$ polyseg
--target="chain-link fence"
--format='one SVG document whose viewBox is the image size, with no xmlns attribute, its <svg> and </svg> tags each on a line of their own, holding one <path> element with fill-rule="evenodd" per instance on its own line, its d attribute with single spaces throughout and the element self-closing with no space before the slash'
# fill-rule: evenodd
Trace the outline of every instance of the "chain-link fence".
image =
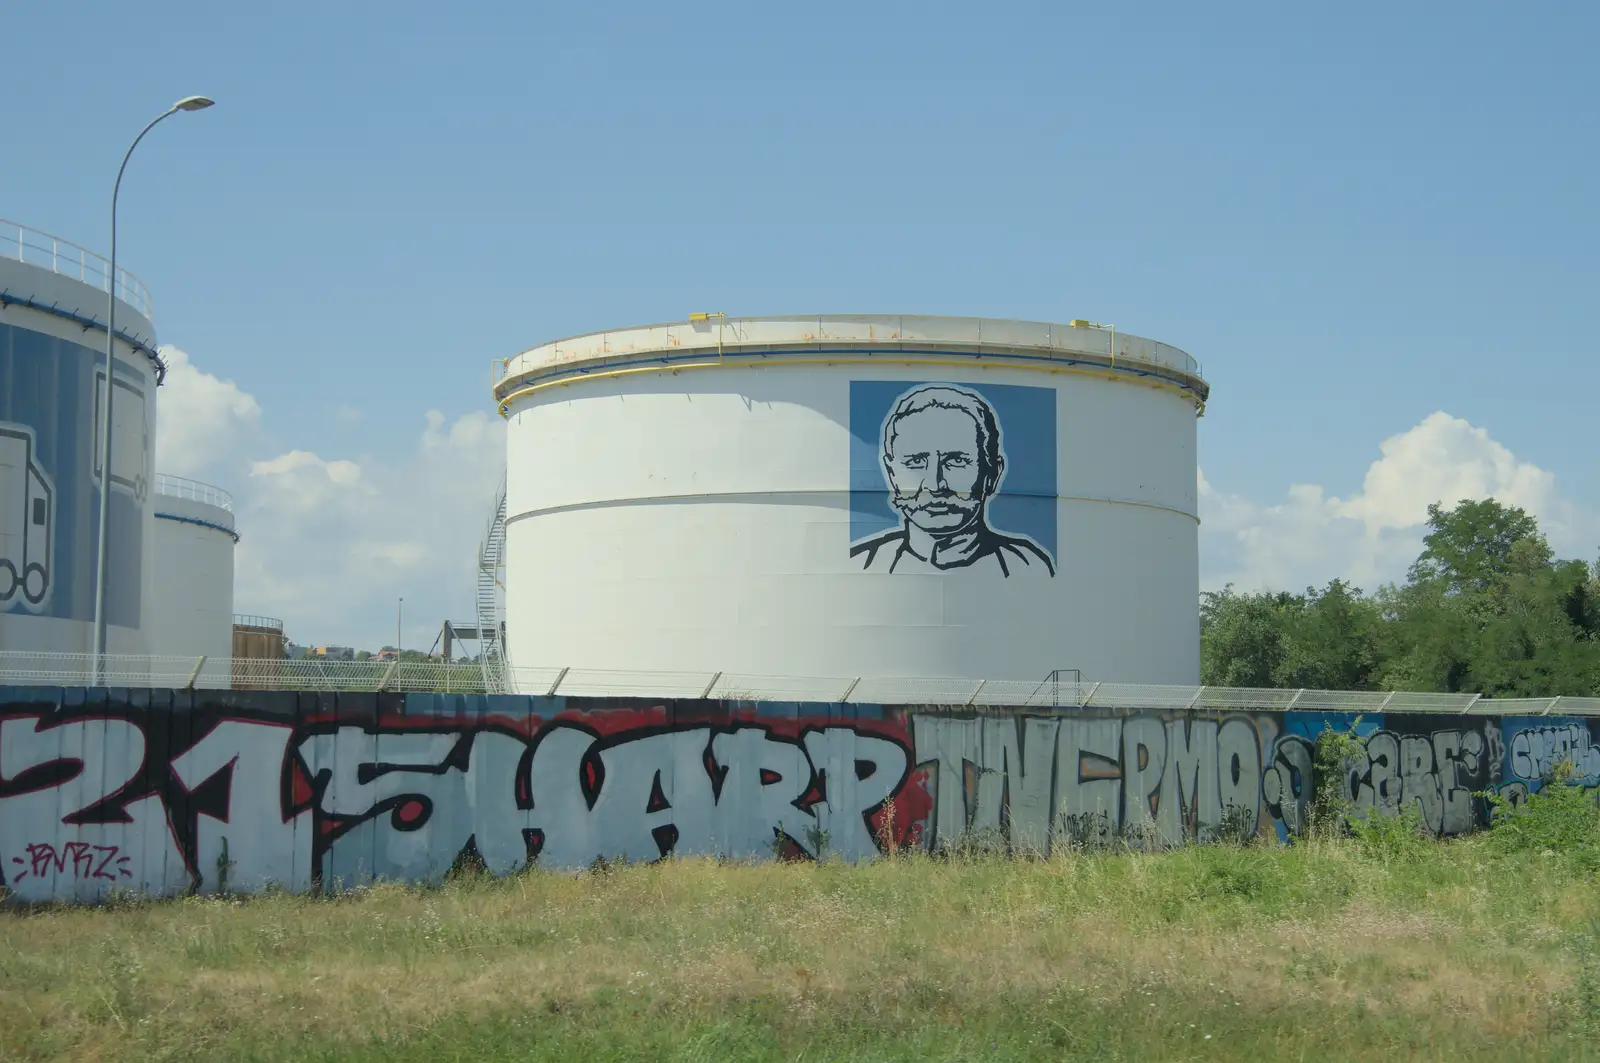
<svg viewBox="0 0 1600 1063">
<path fill-rule="evenodd" d="M 112 655 L 105 658 L 100 687 L 201 689 L 221 686 L 221 676 L 232 689 L 315 691 L 371 691 L 706 699 L 739 701 L 1003 708 L 1075 706 L 1105 709 L 1221 710 L 1232 709 L 1391 713 L 1499 714 L 1600 716 L 1600 697 L 1492 699 L 1475 694 L 1234 688 L 1097 682 L 1078 678 L 1075 673 L 1054 673 L 1039 680 L 926 677 L 799 677 L 731 673 L 640 671 L 550 666 L 508 668 L 506 690 L 487 690 L 480 663 L 398 659 L 332 660 L 321 658 L 281 659 Z M 0 651 L 0 685 L 65 687 L 92 684 L 92 655 Z"/>
</svg>

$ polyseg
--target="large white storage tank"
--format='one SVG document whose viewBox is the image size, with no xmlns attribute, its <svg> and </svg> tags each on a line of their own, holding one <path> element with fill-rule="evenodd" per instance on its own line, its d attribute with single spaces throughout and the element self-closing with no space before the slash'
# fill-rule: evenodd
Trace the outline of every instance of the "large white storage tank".
<svg viewBox="0 0 1600 1063">
<path fill-rule="evenodd" d="M 1194 684 L 1199 668 L 1195 421 L 1209 393 L 1195 360 L 1177 348 L 1100 327 L 951 317 L 824 316 L 736 319 L 712 315 L 700 320 L 592 334 L 539 346 L 507 360 L 494 392 L 508 424 L 506 619 L 510 665 L 788 676 L 1040 679 L 1055 669 L 1078 669 L 1086 680 Z"/>
<path fill-rule="evenodd" d="M 118 296 L 114 392 L 107 602 L 107 651 L 116 654 L 145 654 L 153 544 L 151 499 L 156 390 L 161 372 L 147 289 L 122 269 L 112 281 L 107 263 L 92 252 L 51 236 L 0 220 L 0 651 L 92 653 L 101 461 L 100 405 L 106 390 L 105 335 L 107 289 L 113 282 Z"/>
<path fill-rule="evenodd" d="M 206 659 L 196 677 L 198 686 L 215 689 L 232 686 L 230 659 L 233 651 L 234 547 L 238 539 L 232 497 L 220 488 L 187 478 L 158 474 L 155 479 L 153 584 L 148 639 L 150 652 L 157 656 Z"/>
</svg>

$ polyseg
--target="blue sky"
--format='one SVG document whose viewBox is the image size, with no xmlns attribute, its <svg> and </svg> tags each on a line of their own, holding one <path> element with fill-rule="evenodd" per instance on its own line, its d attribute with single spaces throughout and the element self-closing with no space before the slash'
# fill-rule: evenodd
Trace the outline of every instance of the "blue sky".
<svg viewBox="0 0 1600 1063">
<path fill-rule="evenodd" d="M 1411 485 L 1430 462 L 1465 461 L 1478 472 L 1439 483 L 1518 484 L 1561 523 L 1557 546 L 1591 559 L 1600 541 L 1587 501 L 1600 493 L 1600 468 L 1586 442 L 1596 385 L 1597 68 L 1600 10 L 1593 5 L 1389 4 L 805 4 L 178 4 L 15 4 L 4 19 L 8 130 L 0 177 L 0 215 L 103 249 L 110 178 L 131 134 L 179 95 L 207 93 L 219 107 L 168 121 L 142 145 L 124 186 L 120 257 L 154 292 L 161 340 L 186 350 L 194 370 L 254 402 L 241 461 L 315 454 L 319 475 L 346 461 L 370 483 L 407 483 L 432 431 L 436 462 L 473 461 L 487 399 L 488 361 L 560 335 L 690 313 L 916 312 L 1103 321 L 1183 347 L 1202 361 L 1215 393 L 1199 435 L 1216 530 L 1202 539 L 1206 580 L 1322 580 L 1351 565 L 1390 579 L 1405 542 L 1353 560 L 1333 547 L 1260 569 L 1251 542 L 1296 535 L 1328 499 L 1368 498 L 1326 519 L 1367 520 L 1351 540 L 1415 533 L 1376 512 L 1369 481 L 1383 441 L 1414 433 L 1380 479 Z M 267 583 L 241 571 L 241 609 L 293 612 L 313 639 L 379 639 L 410 580 L 421 638 L 444 611 L 468 612 L 471 589 L 444 594 L 398 545 L 392 569 L 344 613 L 271 598 Z M 1317 484 L 1323 504 L 1286 491 Z"/>
</svg>

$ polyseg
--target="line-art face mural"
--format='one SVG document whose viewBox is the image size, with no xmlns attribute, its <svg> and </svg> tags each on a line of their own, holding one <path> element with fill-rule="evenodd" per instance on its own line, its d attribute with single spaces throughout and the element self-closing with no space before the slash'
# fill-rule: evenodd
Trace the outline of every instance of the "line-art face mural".
<svg viewBox="0 0 1600 1063">
<path fill-rule="evenodd" d="M 988 511 L 1007 471 L 1000 421 L 994 406 L 975 390 L 944 383 L 913 386 L 895 401 L 881 427 L 881 466 L 890 504 L 899 517 L 899 527 L 855 542 L 849 553 L 866 571 L 894 573 L 975 568 L 1009 578 L 1015 576 L 1054 577 L 1056 565 L 1050 553 L 1030 536 L 1003 532 L 992 525 Z"/>
</svg>

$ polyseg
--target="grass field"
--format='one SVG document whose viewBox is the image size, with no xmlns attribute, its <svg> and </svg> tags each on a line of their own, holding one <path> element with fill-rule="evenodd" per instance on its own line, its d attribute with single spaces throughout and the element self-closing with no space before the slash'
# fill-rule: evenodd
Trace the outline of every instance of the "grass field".
<svg viewBox="0 0 1600 1063">
<path fill-rule="evenodd" d="M 575 876 L 535 873 L 498 881 L 466 876 L 439 889 L 379 888 L 340 898 L 193 899 L 101 909 L 0 912 L 0 1060 L 613 1060 L 1408 1059 L 1472 1060 L 1600 1058 L 1600 887 L 1571 860 L 1534 853 L 1498 857 L 1476 838 L 1382 859 L 1350 839 L 1283 847 L 1196 847 L 1168 854 L 1066 854 L 1042 861 L 897 857 L 868 866 L 673 862 Z"/>
</svg>

